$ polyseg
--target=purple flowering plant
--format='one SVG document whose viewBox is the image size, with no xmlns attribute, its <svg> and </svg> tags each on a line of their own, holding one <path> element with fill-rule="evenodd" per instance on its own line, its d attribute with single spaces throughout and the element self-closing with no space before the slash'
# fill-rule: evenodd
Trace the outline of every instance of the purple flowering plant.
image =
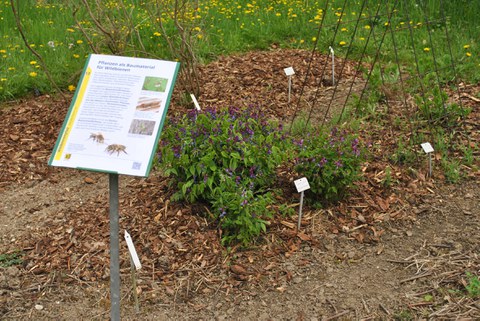
<svg viewBox="0 0 480 321">
<path fill-rule="evenodd" d="M 344 197 L 346 193 L 353 183 L 360 178 L 361 169 L 361 165 L 364 161 L 364 154 L 363 149 L 357 136 L 335 127 L 328 133 L 322 133 L 310 135 L 301 144 L 295 144 L 298 151 L 297 157 L 295 160 L 295 171 L 301 176 L 307 177 L 311 188 L 307 195 L 313 196 L 315 201 L 326 202 L 334 202 L 339 200 Z"/>
<path fill-rule="evenodd" d="M 200 111 L 192 111 L 185 115 L 170 119 L 163 131 L 158 151 L 157 166 L 170 178 L 175 190 L 173 200 L 185 200 L 189 202 L 204 201 L 209 203 L 222 229 L 223 242 L 239 241 L 246 244 L 261 232 L 266 230 L 267 218 L 272 216 L 266 205 L 274 200 L 266 191 L 273 182 L 276 167 L 281 164 L 285 157 L 285 141 L 282 128 L 268 121 L 266 117 L 253 108 L 226 108 L 222 109 L 207 109 Z"/>
</svg>

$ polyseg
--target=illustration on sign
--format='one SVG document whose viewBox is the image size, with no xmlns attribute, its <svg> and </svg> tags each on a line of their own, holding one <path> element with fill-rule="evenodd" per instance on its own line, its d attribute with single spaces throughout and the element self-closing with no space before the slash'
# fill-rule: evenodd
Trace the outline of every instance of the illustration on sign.
<svg viewBox="0 0 480 321">
<path fill-rule="evenodd" d="M 49 165 L 138 176 L 148 176 L 168 107 L 179 68 L 179 62 L 150 59 L 91 54 L 88 59 L 71 105 L 54 149 L 49 161 Z"/>
</svg>

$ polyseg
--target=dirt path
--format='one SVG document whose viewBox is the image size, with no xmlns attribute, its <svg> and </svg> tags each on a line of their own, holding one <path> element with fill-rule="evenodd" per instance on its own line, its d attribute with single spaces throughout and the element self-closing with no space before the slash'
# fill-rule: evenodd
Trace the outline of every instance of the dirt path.
<svg viewBox="0 0 480 321">
<path fill-rule="evenodd" d="M 419 214 L 416 220 L 400 223 L 384 222 L 386 231 L 380 242 L 373 244 L 361 244 L 344 234 L 325 236 L 316 247 L 303 242 L 298 250 L 271 264 L 267 261 L 261 262 L 266 269 L 279 271 L 255 282 L 246 282 L 234 289 L 215 284 L 210 290 L 185 296 L 183 292 L 158 283 L 149 291 L 140 294 L 141 314 L 136 315 L 133 310 L 128 269 L 122 268 L 123 295 L 122 312 L 126 319 L 165 320 L 315 320 L 337 316 L 341 319 L 365 319 L 371 317 L 392 319 L 396 316 L 413 317 L 424 308 L 426 314 L 432 305 L 443 305 L 447 299 L 437 295 L 442 288 L 447 289 L 448 283 L 442 284 L 445 273 L 462 273 L 459 279 L 465 279 L 465 268 L 478 268 L 480 259 L 480 213 L 477 201 L 480 195 L 477 182 L 472 181 L 462 186 L 446 186 L 434 191 L 420 208 L 414 208 Z M 108 318 L 108 281 L 90 282 L 75 280 L 50 273 L 49 277 L 28 273 L 26 268 L 15 266 L 0 270 L 0 298 L 2 319 L 50 319 L 66 320 L 70 318 L 97 320 Z M 11 231 L 2 235 L 1 250 L 10 249 L 13 241 L 37 230 L 48 230 L 48 225 L 42 224 L 45 218 L 52 215 L 62 220 L 62 209 L 85 201 L 107 187 L 101 175 L 93 175 L 96 184 L 85 184 L 85 177 L 93 177 L 80 172 L 68 176 L 59 172 L 60 183 L 45 181 L 29 188 L 18 186 L 2 194 L 2 232 Z M 150 275 L 140 273 L 140 283 L 152 283 Z M 477 300 L 476 310 L 469 313 L 468 317 L 480 317 Z M 465 261 L 459 266 L 454 262 L 460 255 Z M 432 301 L 425 301 L 425 295 L 433 295 Z M 22 201 L 27 195 L 30 201 Z"/>
</svg>

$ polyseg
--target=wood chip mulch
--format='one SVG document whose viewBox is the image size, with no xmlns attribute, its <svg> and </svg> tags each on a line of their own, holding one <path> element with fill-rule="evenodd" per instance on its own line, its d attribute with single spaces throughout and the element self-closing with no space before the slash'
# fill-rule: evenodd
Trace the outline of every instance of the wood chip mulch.
<svg viewBox="0 0 480 321">
<path fill-rule="evenodd" d="M 120 192 L 121 230 L 127 229 L 135 241 L 143 265 L 142 278 L 149 281 L 139 285 L 142 291 L 149 292 L 159 283 L 165 286 L 167 294 L 186 299 L 194 292 L 210 293 L 222 289 L 228 292 L 246 282 L 255 284 L 267 277 L 274 281 L 280 272 L 279 263 L 283 256 L 296 252 L 303 246 L 321 246 L 324 235 L 343 234 L 360 242 L 379 242 L 384 231 L 381 224 L 387 220 L 412 219 L 424 210 L 422 199 L 435 192 L 435 185 L 425 176 L 426 166 L 418 171 L 412 171 L 390 162 L 387 156 L 394 148 L 397 134 L 394 129 L 374 125 L 360 134 L 373 144 L 373 155 L 363 168 L 365 178 L 345 201 L 320 210 L 305 209 L 301 234 L 296 232 L 296 217 L 274 217 L 267 234 L 248 250 L 222 247 L 220 243 L 220 229 L 209 218 L 211 214 L 206 206 L 171 203 L 167 180 L 154 173 L 149 179 L 125 178 L 126 184 Z M 98 195 L 51 218 L 42 233 L 34 233 L 21 242 L 27 253 L 25 267 L 30 273 L 43 275 L 55 271 L 63 271 L 66 280 L 86 283 L 109 279 L 109 250 L 108 191 L 100 191 Z M 283 119 L 294 112 L 292 105 L 287 103 L 287 80 L 282 69 L 293 65 L 296 72 L 293 95 L 298 95 L 300 79 L 304 79 L 311 52 L 285 50 L 268 52 L 256 52 L 241 56 L 226 57 L 203 68 L 201 72 L 203 78 L 201 104 L 262 106 L 276 118 Z M 55 178 L 47 162 L 69 105 L 58 98 L 46 95 L 24 101 L 1 110 L 0 139 L 1 155 L 0 190 L 16 184 Z M 478 102 L 472 101 L 474 87 L 466 89 L 469 96 L 461 97 L 475 109 L 464 130 L 471 130 L 470 139 L 478 144 Z M 287 193 L 278 203 L 299 203 L 293 190 L 292 175 L 287 169 L 279 182 Z M 396 182 L 392 188 L 386 188 L 384 184 L 387 166 Z M 129 266 L 128 258 L 124 250 L 121 257 L 121 273 L 128 273 Z M 355 76 L 356 65 L 349 62 L 344 75 L 349 78 Z M 184 107 L 177 105 L 173 98 L 170 113 L 185 112 Z M 306 95 L 313 95 L 316 88 L 314 80 L 305 89 Z M 475 178 L 480 177 L 477 171 L 470 174 Z"/>
</svg>

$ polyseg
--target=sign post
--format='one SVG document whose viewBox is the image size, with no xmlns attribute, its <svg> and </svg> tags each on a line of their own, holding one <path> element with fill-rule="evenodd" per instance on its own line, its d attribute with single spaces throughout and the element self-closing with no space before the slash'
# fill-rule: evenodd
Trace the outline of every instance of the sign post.
<svg viewBox="0 0 480 321">
<path fill-rule="evenodd" d="M 120 320 L 120 283 L 119 260 L 119 215 L 118 211 L 119 205 L 119 195 L 118 174 L 109 174 L 109 208 L 110 230 L 110 280 L 111 320 Z"/>
<path fill-rule="evenodd" d="M 110 265 L 111 320 L 120 320 L 120 278 L 119 255 L 119 174 L 147 177 L 150 171 L 170 101 L 180 64 L 176 62 L 151 59 L 91 54 L 86 63 L 74 96 L 48 164 L 54 166 L 82 169 L 109 173 Z"/>
<path fill-rule="evenodd" d="M 302 212 L 304 195 L 304 191 L 310 189 L 310 186 L 308 182 L 307 178 L 303 177 L 294 181 L 297 191 L 297 192 L 301 193 L 300 196 L 300 203 L 298 220 L 297 229 L 299 231 L 301 226 Z"/>
</svg>

